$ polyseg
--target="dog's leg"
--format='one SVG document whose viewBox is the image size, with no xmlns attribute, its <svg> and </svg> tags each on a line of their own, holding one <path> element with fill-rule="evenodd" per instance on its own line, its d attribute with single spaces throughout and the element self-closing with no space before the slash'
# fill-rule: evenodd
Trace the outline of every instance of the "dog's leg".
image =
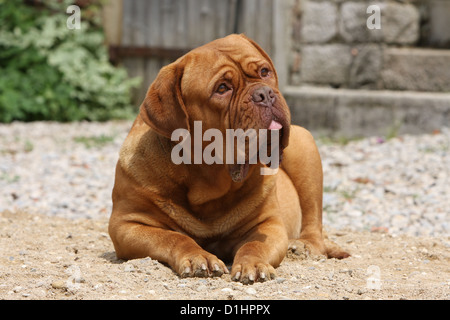
<svg viewBox="0 0 450 320">
<path fill-rule="evenodd" d="M 147 257 L 154 259 L 167 264 L 182 277 L 197 277 L 220 276 L 224 273 L 229 273 L 225 264 L 214 255 L 202 249 L 192 238 L 178 232 L 132 222 L 116 224 L 110 223 L 110 234 L 114 244 L 118 258 L 127 259 L 133 259 Z"/>
<path fill-rule="evenodd" d="M 302 212 L 302 226 L 299 239 L 294 240 L 290 245 L 291 249 L 302 244 L 312 255 L 325 255 L 331 258 L 344 258 L 350 255 L 326 238 L 325 240 L 322 231 L 322 208 L 323 186 L 323 174 L 321 160 L 318 150 L 313 137 L 307 130 L 302 127 L 291 125 L 289 145 L 284 152 L 282 167 L 286 172 L 292 181 L 298 193 Z"/>
<path fill-rule="evenodd" d="M 282 221 L 278 218 L 273 217 L 268 219 L 254 227 L 246 233 L 246 237 L 235 246 L 235 255 L 231 271 L 232 280 L 241 282 L 245 284 L 250 284 L 256 281 L 261 282 L 275 278 L 275 269 L 281 262 L 285 256 L 288 245 L 288 238 Z"/>
</svg>

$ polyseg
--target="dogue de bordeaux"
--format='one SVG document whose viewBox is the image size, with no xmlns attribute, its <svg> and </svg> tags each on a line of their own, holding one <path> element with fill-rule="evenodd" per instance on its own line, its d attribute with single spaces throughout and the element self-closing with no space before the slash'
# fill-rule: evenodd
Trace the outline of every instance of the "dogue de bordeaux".
<svg viewBox="0 0 450 320">
<path fill-rule="evenodd" d="M 182 277 L 219 277 L 225 273 L 231 273 L 231 279 L 247 284 L 273 279 L 277 268 L 289 249 L 302 248 L 313 254 L 341 259 L 350 255 L 328 239 L 322 229 L 322 209 L 323 175 L 320 156 L 312 135 L 304 128 L 290 124 L 290 111 L 278 87 L 278 77 L 271 59 L 259 45 L 244 35 L 233 34 L 195 49 L 161 69 L 156 79 L 151 85 L 141 106 L 140 111 L 120 151 L 112 196 L 113 208 L 109 224 L 109 232 L 118 258 L 127 259 L 150 257 L 168 265 Z M 203 132 L 214 127 L 225 135 L 228 129 L 278 130 L 279 148 L 282 160 L 277 174 L 261 174 L 262 162 L 250 164 L 247 157 L 245 163 L 173 163 L 172 150 L 179 141 L 172 141 L 172 133 L 178 129 L 193 130 L 195 121 L 201 121 Z M 206 148 L 208 141 L 202 141 L 201 148 Z M 232 263 L 230 271 L 223 261 Z"/>
</svg>

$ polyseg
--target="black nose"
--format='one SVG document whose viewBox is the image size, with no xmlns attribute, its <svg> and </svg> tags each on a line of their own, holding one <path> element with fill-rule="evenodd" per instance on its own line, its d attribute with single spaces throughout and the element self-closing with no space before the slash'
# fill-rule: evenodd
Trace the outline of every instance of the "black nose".
<svg viewBox="0 0 450 320">
<path fill-rule="evenodd" d="M 273 91 L 270 87 L 266 86 L 264 86 L 255 90 L 252 95 L 252 99 L 254 103 L 260 106 L 265 107 L 271 107 L 273 104 L 275 100 L 275 95 Z"/>
</svg>

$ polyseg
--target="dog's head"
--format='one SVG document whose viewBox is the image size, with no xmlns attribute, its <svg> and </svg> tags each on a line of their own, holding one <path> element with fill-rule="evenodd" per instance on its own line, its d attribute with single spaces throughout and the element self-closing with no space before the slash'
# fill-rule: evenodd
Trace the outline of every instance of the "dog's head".
<svg viewBox="0 0 450 320">
<path fill-rule="evenodd" d="M 145 99 L 141 106 L 140 115 L 147 124 L 161 135 L 170 138 L 174 130 L 182 128 L 192 131 L 195 121 L 201 121 L 203 133 L 209 129 L 219 129 L 225 138 L 227 129 L 241 129 L 245 131 L 253 128 L 257 133 L 261 129 L 278 130 L 280 155 L 289 142 L 290 112 L 278 88 L 278 77 L 271 59 L 261 47 L 244 35 L 231 35 L 224 38 L 213 41 L 188 53 L 173 63 L 163 68 L 149 89 Z M 242 181 L 248 173 L 250 155 L 246 148 L 246 164 L 227 164 L 230 174 L 234 181 Z"/>
</svg>

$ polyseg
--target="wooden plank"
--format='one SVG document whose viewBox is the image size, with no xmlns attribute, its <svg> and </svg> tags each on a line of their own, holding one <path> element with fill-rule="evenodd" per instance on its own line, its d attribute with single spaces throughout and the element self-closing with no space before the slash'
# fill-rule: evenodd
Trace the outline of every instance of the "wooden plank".
<svg viewBox="0 0 450 320">
<path fill-rule="evenodd" d="M 160 16 L 160 0 L 148 0 L 147 11 L 148 27 L 146 41 L 146 46 L 157 47 L 161 47 L 162 43 L 162 37 Z M 161 67 L 162 63 L 162 58 L 152 55 L 153 56 L 146 59 L 145 74 L 146 72 L 145 82 L 141 85 L 148 90 L 148 88 L 155 79 Z"/>
<path fill-rule="evenodd" d="M 234 21 L 235 14 L 236 8 L 235 9 L 236 4 L 236 0 L 229 0 L 227 1 L 214 1 L 215 6 L 213 10 L 215 25 L 215 39 L 224 37 L 229 34 L 233 33 Z"/>
<path fill-rule="evenodd" d="M 121 44 L 126 45 L 132 45 L 133 43 L 132 38 L 131 40 L 132 31 L 131 18 L 133 14 L 133 1 L 125 1 L 123 2 L 123 6 L 122 29 L 122 33 Z"/>
<path fill-rule="evenodd" d="M 175 10 L 175 4 L 174 0 L 160 0 L 161 27 L 162 37 L 162 47 L 172 48 L 176 45 Z"/>
<path fill-rule="evenodd" d="M 187 7 L 188 5 L 187 0 L 178 0 L 176 7 L 176 47 L 182 49 L 191 47 L 188 41 L 186 34 L 189 21 L 187 18 Z"/>
<path fill-rule="evenodd" d="M 134 4 L 133 17 L 133 44 L 136 46 L 144 46 L 146 43 L 147 21 L 146 12 L 147 0 L 133 0 Z M 146 63 L 146 59 L 142 57 L 143 58 L 135 57 L 134 64 L 135 72 L 142 80 L 141 85 L 137 93 L 136 92 L 137 97 L 136 98 L 138 103 L 142 101 L 145 96 L 147 90 L 146 88 L 147 76 L 145 71 Z"/>
<path fill-rule="evenodd" d="M 235 27 L 237 26 L 237 6 L 238 0 L 229 0 L 228 7 L 228 11 L 227 20 L 228 18 L 227 25 L 227 34 L 236 33 Z"/>
<path fill-rule="evenodd" d="M 255 23 L 255 39 L 264 50 L 270 55 L 272 51 L 272 17 L 273 11 L 272 4 L 272 0 L 260 0 L 259 5 L 256 10 L 258 11 L 256 15 L 257 17 Z"/>
<path fill-rule="evenodd" d="M 105 34 L 106 42 L 109 45 L 120 45 L 121 41 L 122 31 L 123 27 L 122 25 L 123 7 L 122 0 L 109 0 L 102 8 L 102 23 Z"/>
<path fill-rule="evenodd" d="M 161 47 L 162 45 L 161 19 L 160 8 L 160 0 L 149 0 L 147 8 L 148 26 L 146 44 L 148 46 L 157 47 Z"/>
<path fill-rule="evenodd" d="M 172 62 L 176 57 L 170 55 L 177 52 L 166 49 L 186 49 L 178 52 L 181 56 L 188 48 L 195 48 L 215 39 L 223 37 L 231 33 L 244 33 L 259 43 L 273 59 L 279 71 L 280 84 L 284 79 L 286 60 L 284 50 L 284 44 L 286 36 L 286 18 L 285 1 L 289 3 L 294 0 L 149 0 L 112 0 L 122 2 L 122 35 L 120 43 L 124 46 L 122 54 L 145 55 L 140 58 L 127 57 L 123 61 L 128 68 L 131 76 L 142 75 L 144 80 L 143 87 L 140 91 L 140 96 L 147 90 L 148 86 L 154 79 L 162 66 Z"/>
<path fill-rule="evenodd" d="M 110 51 L 120 59 L 125 57 L 130 58 L 158 58 L 174 60 L 181 56 L 189 51 L 189 48 L 179 49 L 173 49 L 161 47 L 134 46 L 111 46 Z"/>
<path fill-rule="evenodd" d="M 201 45 L 203 41 L 202 36 L 202 27 L 200 19 L 200 9 L 201 5 L 200 0 L 188 0 L 187 17 L 189 23 L 187 27 L 187 33 L 188 43 L 193 47 L 197 47 Z"/>
<path fill-rule="evenodd" d="M 239 32 L 245 34 L 249 37 L 257 41 L 256 39 L 255 20 L 257 15 L 255 13 L 257 6 L 257 0 L 246 0 L 242 1 L 242 5 L 239 19 L 240 21 L 239 25 L 240 29 Z"/>
<path fill-rule="evenodd" d="M 254 40 L 270 55 L 272 50 L 272 0 L 246 0 L 242 2 L 242 7 L 239 18 L 239 32 L 245 33 L 249 37 Z"/>
<path fill-rule="evenodd" d="M 139 30 L 137 29 L 138 23 L 136 20 L 136 8 L 137 0 L 131 1 L 123 1 L 123 28 L 122 39 L 121 43 L 125 46 L 130 46 L 135 45 L 137 40 L 143 37 L 139 34 Z M 144 67 L 144 60 L 141 58 L 123 58 L 123 65 L 127 70 L 130 77 L 139 77 L 143 80 L 145 76 Z M 132 95 L 133 97 L 133 102 L 135 105 L 139 105 L 142 99 L 142 94 L 143 88 L 139 88 L 133 89 Z"/>
<path fill-rule="evenodd" d="M 133 0 L 134 4 L 133 17 L 133 21 L 132 23 L 134 36 L 133 39 L 133 46 L 144 46 L 146 43 L 146 34 L 148 26 L 147 25 L 147 18 L 146 14 L 147 0 Z"/>
<path fill-rule="evenodd" d="M 207 0 L 202 0 L 200 5 L 201 5 L 200 9 L 201 25 L 203 26 L 202 31 L 202 45 L 208 43 L 216 38 L 216 34 L 214 26 L 216 22 L 215 19 L 217 13 L 214 10 L 213 1 Z"/>
<path fill-rule="evenodd" d="M 290 37 L 288 33 L 289 16 L 293 4 L 293 0 L 273 0 L 273 21 L 272 25 L 273 29 L 273 39 L 272 46 L 273 50 L 272 55 L 272 59 L 277 70 L 280 91 L 288 85 L 288 76 L 289 76 L 287 59 L 288 59 L 287 53 L 289 52 L 290 45 Z"/>
</svg>

